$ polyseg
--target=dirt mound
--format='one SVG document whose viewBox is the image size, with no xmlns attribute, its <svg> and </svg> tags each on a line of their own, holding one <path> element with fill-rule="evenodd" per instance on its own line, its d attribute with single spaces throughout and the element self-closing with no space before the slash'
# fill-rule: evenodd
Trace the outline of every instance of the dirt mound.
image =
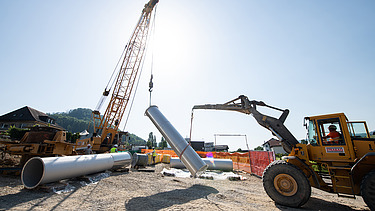
<svg viewBox="0 0 375 211">
<path fill-rule="evenodd" d="M 9 167 L 19 166 L 21 157 L 20 155 L 10 155 L 7 153 L 0 152 L 0 168 Z"/>
</svg>

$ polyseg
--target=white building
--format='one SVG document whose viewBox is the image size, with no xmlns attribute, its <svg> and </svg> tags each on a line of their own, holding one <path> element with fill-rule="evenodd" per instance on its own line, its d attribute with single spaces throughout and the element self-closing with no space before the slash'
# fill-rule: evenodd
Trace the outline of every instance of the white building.
<svg viewBox="0 0 375 211">
<path fill-rule="evenodd" d="M 282 146 L 280 141 L 276 139 L 272 138 L 271 139 L 264 143 L 263 145 L 264 151 L 274 151 L 276 155 L 277 154 L 284 154 L 286 153 Z"/>
</svg>

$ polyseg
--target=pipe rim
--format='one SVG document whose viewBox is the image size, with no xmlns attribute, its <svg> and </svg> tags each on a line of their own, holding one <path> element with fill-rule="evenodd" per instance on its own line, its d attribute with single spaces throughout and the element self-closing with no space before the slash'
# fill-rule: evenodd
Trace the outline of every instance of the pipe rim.
<svg viewBox="0 0 375 211">
<path fill-rule="evenodd" d="M 43 161 L 40 157 L 33 157 L 26 162 L 22 170 L 21 175 L 21 180 L 24 187 L 28 189 L 32 189 L 36 187 L 41 183 L 44 178 L 45 174 L 45 165 Z M 38 175 L 38 170 L 42 170 L 40 172 Z M 35 168 L 35 167 L 39 167 L 40 168 Z"/>
<path fill-rule="evenodd" d="M 131 165 L 133 169 L 136 165 L 138 161 L 138 153 L 134 153 L 132 157 L 132 160 Z"/>
<path fill-rule="evenodd" d="M 205 172 L 208 168 L 209 167 L 208 164 L 206 164 L 203 166 L 198 170 L 197 170 L 193 176 L 196 177 L 198 177 L 204 173 L 205 173 Z"/>
</svg>

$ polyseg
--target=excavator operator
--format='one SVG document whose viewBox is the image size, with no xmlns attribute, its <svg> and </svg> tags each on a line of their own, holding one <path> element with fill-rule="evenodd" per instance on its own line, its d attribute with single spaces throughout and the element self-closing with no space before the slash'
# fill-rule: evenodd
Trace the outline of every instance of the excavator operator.
<svg viewBox="0 0 375 211">
<path fill-rule="evenodd" d="M 323 143 L 328 144 L 338 144 L 340 139 L 341 139 L 341 134 L 335 130 L 337 130 L 337 127 L 335 125 L 331 125 L 327 128 L 329 129 L 329 133 L 325 136 L 321 137 L 324 139 Z M 327 139 L 327 138 L 329 138 L 328 142 Z"/>
</svg>

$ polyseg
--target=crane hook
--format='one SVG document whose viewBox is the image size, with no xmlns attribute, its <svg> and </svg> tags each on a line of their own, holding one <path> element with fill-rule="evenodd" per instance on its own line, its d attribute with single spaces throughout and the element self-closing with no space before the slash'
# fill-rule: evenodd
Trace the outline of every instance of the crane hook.
<svg viewBox="0 0 375 211">
<path fill-rule="evenodd" d="M 153 84 L 152 79 L 153 79 L 153 75 L 151 73 L 151 76 L 149 84 L 149 92 L 151 93 L 153 88 Z"/>
<path fill-rule="evenodd" d="M 151 74 L 151 76 L 149 84 L 149 88 L 150 96 L 149 104 L 151 107 L 151 94 L 153 90 L 153 84 L 152 80 L 153 78 L 153 74 Z"/>
</svg>

